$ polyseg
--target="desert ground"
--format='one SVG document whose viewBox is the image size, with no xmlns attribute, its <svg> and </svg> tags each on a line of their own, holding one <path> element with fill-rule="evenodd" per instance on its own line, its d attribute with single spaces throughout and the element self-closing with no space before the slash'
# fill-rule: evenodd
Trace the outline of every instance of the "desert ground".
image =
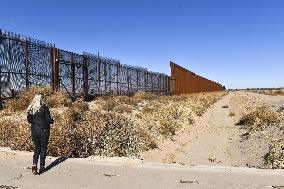
<svg viewBox="0 0 284 189">
<path fill-rule="evenodd" d="M 200 117 L 196 121 L 192 126 L 187 128 L 176 135 L 172 138 L 160 143 L 158 148 L 150 151 L 143 152 L 141 157 L 146 161 L 156 162 L 175 163 L 194 165 L 215 165 L 239 167 L 265 167 L 264 157 L 268 152 L 272 141 L 276 141 L 284 137 L 282 128 L 284 127 L 283 121 L 276 125 L 271 124 L 261 130 L 251 131 L 254 133 L 249 133 L 248 130 L 238 123 L 244 115 L 256 108 L 262 107 L 275 112 L 279 111 L 283 115 L 284 96 L 272 96 L 248 92 L 239 91 L 237 92 L 231 92 L 213 105 Z M 257 123 L 261 125 L 266 123 Z M 281 152 L 283 158 L 283 152 Z"/>
<path fill-rule="evenodd" d="M 55 136 L 51 140 L 48 162 L 50 170 L 44 174 L 37 177 L 42 181 L 32 182 L 33 178 L 30 169 L 32 145 L 29 141 L 29 130 L 25 122 L 25 113 L 19 108 L 13 111 L 7 107 L 1 114 L 1 118 L 0 163 L 0 188 L 35 188 L 42 182 L 41 188 L 47 188 L 51 185 L 55 188 L 74 188 L 78 187 L 87 188 L 97 187 L 112 188 L 185 188 L 189 187 L 196 188 L 284 188 L 284 175 L 282 170 L 284 166 L 284 107 L 284 94 L 261 94 L 256 92 L 240 91 L 223 92 L 188 95 L 177 97 L 158 97 L 141 94 L 137 95 L 135 101 L 118 97 L 112 99 L 102 98 L 87 103 L 88 109 L 84 112 L 79 112 L 86 106 L 80 104 L 79 109 L 75 107 L 54 107 L 50 110 L 55 117 L 64 114 L 61 120 L 51 127 L 57 127 L 51 133 Z M 84 141 L 91 141 L 90 137 L 81 139 L 81 132 L 89 136 L 97 136 L 92 139 L 92 144 L 98 146 L 93 150 L 89 144 L 85 146 Z M 72 140 L 61 142 L 57 136 L 72 137 L 71 132 L 76 136 L 76 145 Z M 93 128 L 90 119 L 100 123 L 95 127 L 104 128 L 99 130 Z M 70 110 L 78 117 L 70 123 Z M 77 128 L 79 123 L 88 129 L 88 133 Z M 88 117 L 81 117 L 77 113 L 88 114 Z M 105 120 L 96 120 L 97 116 L 103 116 Z M 100 114 L 91 114 L 103 109 Z M 13 129 L 7 130 L 9 124 Z M 68 124 L 61 128 L 60 124 Z M 124 137 L 123 141 L 116 139 Z M 131 128 L 125 127 L 128 123 Z M 17 133 L 12 136 L 10 132 Z M 69 129 L 70 124 L 75 124 Z M 123 117 L 117 117 L 118 113 Z M 120 104 L 123 99 L 124 105 Z M 18 140 L 13 140 L 14 136 Z M 127 145 L 117 145 L 123 143 Z M 72 151 L 74 147 L 76 152 Z"/>
</svg>

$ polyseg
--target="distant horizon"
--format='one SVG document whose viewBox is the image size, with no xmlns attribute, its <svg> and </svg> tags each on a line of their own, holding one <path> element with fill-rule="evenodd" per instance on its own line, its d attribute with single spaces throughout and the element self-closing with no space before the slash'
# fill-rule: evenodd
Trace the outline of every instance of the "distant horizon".
<svg viewBox="0 0 284 189">
<path fill-rule="evenodd" d="M 104 56 L 120 60 L 121 64 L 143 67 L 151 71 L 164 73 L 170 76 L 170 60 L 201 76 L 221 84 L 230 89 L 261 88 L 275 88 L 284 87 L 284 27 L 283 23 L 284 17 L 284 2 L 280 0 L 234 0 L 230 1 L 222 0 L 188 0 L 169 0 L 161 1 L 139 0 L 135 1 L 125 0 L 116 1 L 112 0 L 100 0 L 90 1 L 86 0 L 76 1 L 42 1 L 29 0 L 25 1 L 5 1 L 1 3 L 4 8 L 0 17 L 0 28 L 37 39 L 55 44 L 57 48 L 79 53 L 87 52 L 96 54 L 98 52 Z"/>
</svg>

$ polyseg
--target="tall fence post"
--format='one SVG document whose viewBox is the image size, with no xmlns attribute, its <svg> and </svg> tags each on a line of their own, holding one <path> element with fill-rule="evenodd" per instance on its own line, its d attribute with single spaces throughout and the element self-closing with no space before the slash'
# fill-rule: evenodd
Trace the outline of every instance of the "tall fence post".
<svg viewBox="0 0 284 189">
<path fill-rule="evenodd" d="M 2 75 L 1 64 L 0 67 L 0 110 L 4 109 L 3 108 L 2 94 Z"/>
<path fill-rule="evenodd" d="M 28 48 L 28 42 L 29 41 L 25 40 L 25 46 L 24 44 L 25 48 L 25 74 L 26 84 L 26 88 L 30 87 L 29 86 L 29 66 L 28 53 L 29 55 Z"/>
<path fill-rule="evenodd" d="M 137 91 L 139 91 L 139 69 L 137 68 L 136 72 L 137 70 L 137 83 L 136 81 L 137 85 Z"/>
<path fill-rule="evenodd" d="M 144 74 L 144 89 L 146 93 L 147 91 L 147 77 L 148 73 L 147 75 L 148 71 L 145 71 Z"/>
<path fill-rule="evenodd" d="M 166 96 L 167 94 L 167 76 L 165 76 L 163 77 L 164 87 L 164 92 Z"/>
<path fill-rule="evenodd" d="M 108 80 L 109 88 L 109 93 L 110 91 L 112 95 L 113 94 L 112 87 L 112 79 L 111 75 L 112 71 L 111 72 L 112 68 L 112 64 L 113 65 L 111 61 L 112 60 L 108 60 L 106 61 L 107 63 L 108 69 L 107 69 L 109 74 L 107 74 L 109 77 L 109 82 Z"/>
<path fill-rule="evenodd" d="M 171 82 L 171 78 L 172 77 L 168 76 L 168 81 L 167 79 L 168 85 L 168 95 L 171 95 L 171 85 L 170 80 Z"/>
<path fill-rule="evenodd" d="M 158 82 L 158 86 L 157 91 L 160 96 L 160 75 L 158 74 L 157 78 Z"/>
<path fill-rule="evenodd" d="M 72 90 L 72 94 L 73 98 L 74 98 L 76 94 L 74 93 L 76 93 L 75 88 L 75 80 L 76 82 L 75 77 L 75 64 L 74 57 L 74 53 L 71 53 L 71 78 Z"/>
<path fill-rule="evenodd" d="M 127 75 L 126 74 L 127 78 L 127 84 L 128 90 L 127 88 L 128 92 L 127 90 L 129 96 L 130 92 L 130 88 L 129 75 L 129 69 L 130 68 L 126 67 L 126 71 Z"/>
<path fill-rule="evenodd" d="M 163 80 L 164 82 L 164 94 L 167 95 L 167 76 L 164 76 Z"/>
<path fill-rule="evenodd" d="M 88 85 L 88 61 L 87 57 L 84 56 L 83 59 L 83 81 L 84 93 L 84 97 L 87 97 L 88 95 L 88 90 L 89 92 Z"/>
<path fill-rule="evenodd" d="M 51 60 L 52 76 L 52 84 L 53 92 L 55 92 L 59 90 L 59 73 L 58 56 L 58 50 L 54 47 L 52 47 L 51 50 Z"/>
<path fill-rule="evenodd" d="M 120 75 L 119 69 L 120 65 L 118 62 L 117 67 L 117 96 L 119 93 L 119 77 L 120 79 L 119 73 Z"/>
<path fill-rule="evenodd" d="M 98 78 L 97 76 L 98 84 L 98 94 L 100 94 L 100 87 L 101 87 L 100 83 L 101 79 L 99 78 L 101 78 L 100 74 L 101 70 L 100 69 L 101 65 L 99 64 L 101 64 L 99 56 L 99 52 L 98 54 L 97 59 L 97 70 L 98 76 L 97 74 Z"/>
<path fill-rule="evenodd" d="M 153 74 L 151 74 L 151 93 L 153 93 L 153 84 L 154 86 L 153 79 Z"/>
<path fill-rule="evenodd" d="M 53 93 L 55 91 L 54 88 L 55 88 L 54 85 L 54 72 L 53 57 L 53 48 L 50 48 L 50 60 L 51 74 L 51 86 Z"/>
<path fill-rule="evenodd" d="M 107 72 L 106 67 L 107 65 L 106 60 L 103 61 L 104 65 L 104 93 L 106 93 L 107 89 Z"/>
<path fill-rule="evenodd" d="M 130 81 L 129 79 L 130 83 L 130 92 L 132 95 L 133 89 L 133 82 L 132 84 L 133 77 L 132 79 L 133 75 L 134 74 L 132 74 L 134 70 L 133 68 L 130 68 L 130 79 L 129 77 Z"/>
</svg>

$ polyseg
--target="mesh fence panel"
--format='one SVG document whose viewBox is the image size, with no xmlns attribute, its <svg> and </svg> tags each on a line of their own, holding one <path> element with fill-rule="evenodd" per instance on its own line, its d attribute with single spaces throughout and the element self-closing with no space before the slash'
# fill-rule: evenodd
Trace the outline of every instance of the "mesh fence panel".
<svg viewBox="0 0 284 189">
<path fill-rule="evenodd" d="M 39 85 L 44 86 L 59 85 L 54 89 L 64 90 L 71 95 L 83 95 L 87 91 L 88 95 L 103 94 L 131 94 L 140 90 L 150 92 L 165 91 L 165 75 L 158 73 L 148 71 L 144 68 L 121 64 L 118 60 L 91 54 L 84 52 L 82 55 L 55 48 L 53 44 L 46 43 L 38 40 L 23 36 L 7 31 L 0 30 L 0 50 L 1 82 L 1 97 L 9 97 L 28 86 Z"/>
</svg>

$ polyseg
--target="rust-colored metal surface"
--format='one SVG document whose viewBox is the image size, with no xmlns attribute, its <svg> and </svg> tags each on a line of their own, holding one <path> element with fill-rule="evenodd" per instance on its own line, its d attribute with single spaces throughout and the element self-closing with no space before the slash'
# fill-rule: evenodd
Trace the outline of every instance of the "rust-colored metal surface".
<svg viewBox="0 0 284 189">
<path fill-rule="evenodd" d="M 174 95 L 186 94 L 200 92 L 204 92 L 219 91 L 224 90 L 223 86 L 220 84 L 210 80 L 202 77 L 172 62 L 170 62 L 171 71 L 172 83 L 172 92 L 170 92 Z"/>
</svg>

